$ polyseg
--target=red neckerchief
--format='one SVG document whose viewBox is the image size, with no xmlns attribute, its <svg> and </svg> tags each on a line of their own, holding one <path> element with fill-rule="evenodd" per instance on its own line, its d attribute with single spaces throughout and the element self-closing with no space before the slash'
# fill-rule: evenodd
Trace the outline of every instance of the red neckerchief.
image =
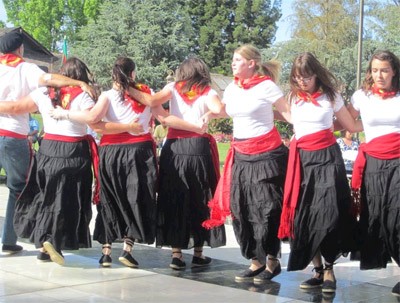
<svg viewBox="0 0 400 303">
<path fill-rule="evenodd" d="M 131 102 L 130 103 L 133 111 L 138 114 L 143 112 L 146 107 L 146 106 L 130 96 L 127 91 L 126 93 L 125 91 L 124 96 L 125 101 Z M 142 92 L 149 94 L 151 94 L 151 89 L 146 85 L 138 83 L 133 83 L 135 84 L 131 84 L 130 86 Z"/>
<path fill-rule="evenodd" d="M 225 160 L 225 163 L 222 175 L 218 182 L 216 190 L 212 199 L 208 203 L 210 210 L 210 218 L 202 223 L 202 226 L 207 229 L 211 229 L 222 225 L 225 223 L 225 219 L 231 214 L 230 209 L 230 199 L 232 175 L 232 168 L 234 161 L 234 155 L 235 151 L 249 155 L 253 155 L 274 150 L 279 147 L 282 143 L 279 133 L 275 127 L 268 133 L 254 138 L 241 141 L 232 141 Z"/>
<path fill-rule="evenodd" d="M 315 105 L 318 106 L 320 106 L 316 99 L 322 95 L 324 95 L 323 94 L 322 90 L 318 90 L 312 94 L 302 91 L 299 91 L 297 94 L 298 99 L 295 102 L 295 104 L 297 104 L 303 101 L 304 102 L 310 102 Z"/>
<path fill-rule="evenodd" d="M 393 90 L 389 90 L 389 91 L 375 87 L 375 85 L 373 85 L 371 89 L 372 93 L 375 95 L 377 95 L 383 99 L 385 99 L 393 97 L 397 94 L 397 92 Z"/>
<path fill-rule="evenodd" d="M 268 80 L 272 80 L 271 77 L 263 75 L 256 75 L 248 79 L 240 79 L 237 77 L 234 78 L 234 83 L 241 88 L 245 89 L 249 89 L 258 84 L 264 81 Z M 246 80 L 246 83 L 244 83 L 244 80 Z"/>
<path fill-rule="evenodd" d="M 60 96 L 59 94 L 61 104 L 60 104 L 63 109 L 65 109 L 69 110 L 72 102 L 77 96 L 83 92 L 83 91 L 80 87 L 76 86 L 65 86 L 60 88 Z M 49 88 L 49 97 L 53 100 L 55 97 L 55 89 L 53 88 Z"/>
<path fill-rule="evenodd" d="M 14 67 L 18 66 L 19 64 L 24 62 L 24 60 L 20 57 L 14 54 L 10 54 L 12 53 L 8 54 L 5 54 L 0 56 L 0 63 L 7 66 Z"/>
<path fill-rule="evenodd" d="M 289 238 L 294 238 L 294 221 L 301 185 L 301 165 L 299 151 L 300 148 L 307 151 L 314 151 L 326 148 L 336 143 L 336 140 L 331 130 L 327 129 L 300 138 L 297 142 L 296 137 L 290 142 L 288 165 L 284 189 L 284 195 L 280 226 L 278 232 L 278 238 L 282 239 Z"/>
<path fill-rule="evenodd" d="M 185 85 L 186 85 L 186 81 L 180 81 L 175 84 L 175 87 L 178 93 L 182 98 L 186 104 L 191 105 L 200 97 L 207 94 L 210 91 L 211 87 L 207 86 L 203 88 L 198 87 L 195 83 L 188 92 L 183 93 L 182 90 Z"/>
</svg>

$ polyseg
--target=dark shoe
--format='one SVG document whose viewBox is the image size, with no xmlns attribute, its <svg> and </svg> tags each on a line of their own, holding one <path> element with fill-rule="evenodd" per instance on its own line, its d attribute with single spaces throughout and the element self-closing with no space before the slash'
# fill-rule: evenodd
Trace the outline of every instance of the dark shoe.
<svg viewBox="0 0 400 303">
<path fill-rule="evenodd" d="M 39 252 L 37 256 L 37 260 L 41 261 L 42 262 L 51 262 L 51 259 L 49 254 L 45 252 Z"/>
<path fill-rule="evenodd" d="M 112 259 L 110 255 L 103 254 L 100 259 L 99 262 L 99 264 L 103 267 L 110 267 L 112 263 Z"/>
<path fill-rule="evenodd" d="M 247 269 L 235 276 L 235 281 L 240 282 L 250 281 L 253 280 L 254 277 L 258 275 L 265 270 L 266 266 L 267 265 L 264 265 L 259 268 L 255 270 L 254 271 L 249 268 Z"/>
<path fill-rule="evenodd" d="M 179 258 L 172 258 L 172 260 L 169 266 L 171 268 L 176 270 L 180 270 L 185 269 L 186 265 L 186 263 Z"/>
<path fill-rule="evenodd" d="M 3 244 L 2 248 L 2 252 L 12 254 L 18 253 L 18 252 L 22 251 L 23 247 L 19 245 L 5 245 Z"/>
<path fill-rule="evenodd" d="M 200 267 L 207 266 L 211 264 L 212 260 L 211 258 L 205 256 L 204 258 L 193 256 L 192 261 L 192 267 Z"/>
<path fill-rule="evenodd" d="M 278 264 L 273 271 L 273 272 L 268 271 L 270 270 L 265 270 L 260 274 L 258 276 L 254 277 L 254 283 L 263 283 L 268 281 L 272 279 L 281 273 L 281 266 L 279 262 Z"/>
<path fill-rule="evenodd" d="M 130 253 L 124 250 L 122 254 L 119 258 L 119 261 L 125 265 L 126 266 L 133 268 L 137 268 L 139 264 L 138 263 L 132 256 Z"/>
<path fill-rule="evenodd" d="M 46 240 L 43 244 L 43 246 L 47 253 L 49 254 L 52 261 L 60 265 L 64 265 L 65 261 L 64 262 L 64 258 L 61 252 L 57 251 L 51 243 L 47 241 Z"/>
<path fill-rule="evenodd" d="M 322 286 L 323 284 L 323 278 L 317 278 L 313 277 L 301 283 L 300 286 L 301 289 L 309 289 L 318 288 Z"/>
<path fill-rule="evenodd" d="M 399 282 L 393 287 L 392 292 L 392 294 L 396 296 L 400 296 L 400 282 Z"/>
<path fill-rule="evenodd" d="M 336 281 L 326 280 L 324 280 L 322 286 L 322 292 L 325 293 L 331 293 L 336 291 Z"/>
</svg>

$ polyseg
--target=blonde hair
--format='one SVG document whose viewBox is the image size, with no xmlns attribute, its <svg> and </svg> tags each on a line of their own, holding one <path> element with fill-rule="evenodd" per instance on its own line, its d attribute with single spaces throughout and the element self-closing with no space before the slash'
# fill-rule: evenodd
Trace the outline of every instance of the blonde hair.
<svg viewBox="0 0 400 303">
<path fill-rule="evenodd" d="M 281 63 L 276 60 L 271 60 L 266 62 L 262 62 L 262 57 L 260 52 L 258 48 L 251 44 L 244 44 L 236 49 L 235 52 L 240 55 L 247 60 L 254 60 L 256 68 L 255 70 L 256 74 L 269 76 L 275 82 L 279 82 L 279 77 L 281 70 Z"/>
</svg>

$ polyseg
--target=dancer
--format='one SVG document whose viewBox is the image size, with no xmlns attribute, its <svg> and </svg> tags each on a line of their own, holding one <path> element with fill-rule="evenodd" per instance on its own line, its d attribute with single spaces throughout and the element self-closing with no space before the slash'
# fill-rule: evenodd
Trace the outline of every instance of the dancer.
<svg viewBox="0 0 400 303">
<path fill-rule="evenodd" d="M 295 58 L 290 75 L 290 84 L 291 90 L 289 96 L 293 126 L 295 135 L 290 145 L 288 171 L 285 183 L 284 203 L 278 237 L 282 239 L 289 238 L 291 247 L 287 271 L 302 270 L 312 261 L 314 266 L 315 274 L 313 278 L 301 283 L 300 288 L 308 289 L 322 286 L 322 292 L 336 292 L 336 281 L 333 270 L 334 261 L 341 255 L 350 251 L 353 238 L 351 237 L 355 222 L 350 215 L 351 197 L 343 160 L 340 149 L 332 132 L 334 114 L 344 127 L 352 132 L 362 131 L 362 125 L 360 121 L 355 122 L 344 105 L 344 101 L 338 93 L 335 78 L 317 59 L 313 54 L 307 52 L 299 55 Z M 324 257 L 325 269 L 321 262 Z"/>
<path fill-rule="evenodd" d="M 272 61 L 262 63 L 260 51 L 252 45 L 246 44 L 235 50 L 232 61 L 232 69 L 234 80 L 226 89 L 223 96 L 226 112 L 233 120 L 233 140 L 225 162 L 223 177 L 220 181 L 214 199 L 210 202 L 211 212 L 211 219 L 203 223 L 209 228 L 213 228 L 224 223 L 226 217 L 232 213 L 232 220 L 233 228 L 243 256 L 251 261 L 250 267 L 243 272 L 238 273 L 234 279 L 239 282 L 254 280 L 255 283 L 262 283 L 272 279 L 281 272 L 281 267 L 278 257 L 280 253 L 281 243 L 277 236 L 281 211 L 281 205 L 286 168 L 288 150 L 283 144 L 279 133 L 274 125 L 274 117 L 273 106 L 277 109 L 282 117 L 290 121 L 289 107 L 280 89 L 276 84 L 280 65 Z"/>
<path fill-rule="evenodd" d="M 400 59 L 390 51 L 378 51 L 371 57 L 361 89 L 355 92 L 351 100 L 351 105 L 349 109 L 353 117 L 361 116 L 363 122 L 365 135 L 365 144 L 361 144 L 353 169 L 352 184 L 353 190 L 360 195 L 361 203 L 360 223 L 361 231 L 360 266 L 361 270 L 385 268 L 390 256 L 400 267 L 400 227 L 399 223 L 400 211 L 400 94 Z M 400 296 L 400 281 L 391 289 L 394 295 Z"/>
<path fill-rule="evenodd" d="M 194 248 L 192 267 L 208 266 L 212 259 L 203 255 L 203 245 L 214 247 L 225 245 L 226 239 L 224 225 L 210 231 L 201 226 L 203 221 L 209 218 L 207 203 L 211 198 L 215 190 L 219 173 L 219 165 L 218 154 L 215 142 L 211 136 L 195 134 L 188 129 L 184 131 L 169 127 L 167 139 L 163 146 L 160 158 L 160 176 L 159 191 L 157 203 L 157 227 L 156 246 L 172 246 L 172 260 L 169 267 L 176 270 L 184 269 L 186 265 L 182 253 L 182 249 Z M 195 123 L 209 110 L 215 113 L 219 113 L 222 106 L 216 93 L 210 86 L 211 82 L 209 70 L 202 60 L 193 57 L 185 60 L 181 63 L 176 73 L 176 82 L 169 83 L 159 92 L 152 96 L 143 94 L 136 90 L 130 90 L 130 94 L 145 104 L 152 106 L 163 104 L 170 100 L 170 113 L 188 122 Z"/>
</svg>

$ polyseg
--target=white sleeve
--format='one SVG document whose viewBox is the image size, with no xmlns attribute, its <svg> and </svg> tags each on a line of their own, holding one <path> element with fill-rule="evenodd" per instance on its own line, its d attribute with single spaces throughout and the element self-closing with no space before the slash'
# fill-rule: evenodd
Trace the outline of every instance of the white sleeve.
<svg viewBox="0 0 400 303">
<path fill-rule="evenodd" d="M 340 94 L 336 94 L 334 104 L 334 112 L 338 112 L 344 105 L 344 101 L 341 95 Z"/>
</svg>

